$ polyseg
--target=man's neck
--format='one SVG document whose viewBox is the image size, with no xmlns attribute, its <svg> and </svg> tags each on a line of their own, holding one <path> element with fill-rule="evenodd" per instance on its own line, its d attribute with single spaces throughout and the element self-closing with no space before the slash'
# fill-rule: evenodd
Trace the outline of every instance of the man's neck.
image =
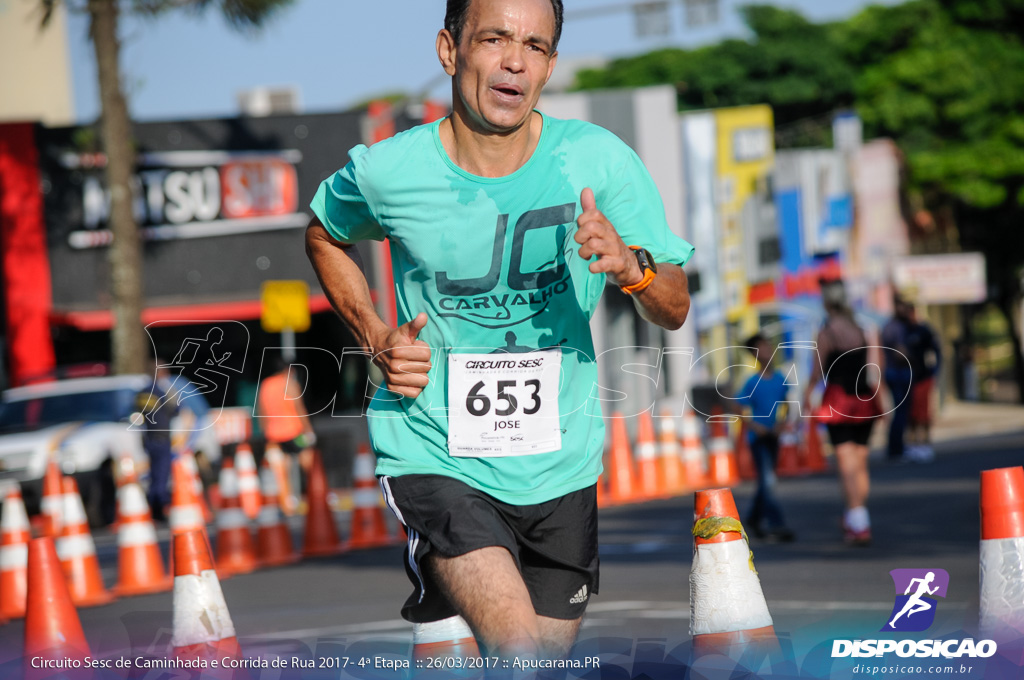
<svg viewBox="0 0 1024 680">
<path fill-rule="evenodd" d="M 472 174 L 484 177 L 502 177 L 512 174 L 530 159 L 539 141 L 543 125 L 543 117 L 534 111 L 527 122 L 518 129 L 505 133 L 491 133 L 480 129 L 458 106 L 449 117 L 442 121 L 439 131 L 443 146 L 450 159 L 462 169 Z"/>
</svg>

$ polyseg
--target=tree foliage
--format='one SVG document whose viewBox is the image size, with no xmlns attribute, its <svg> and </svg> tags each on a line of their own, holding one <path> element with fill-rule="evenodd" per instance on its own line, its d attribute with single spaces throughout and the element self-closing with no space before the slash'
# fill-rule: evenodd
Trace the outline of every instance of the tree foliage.
<svg viewBox="0 0 1024 680">
<path fill-rule="evenodd" d="M 215 6 L 230 26 L 241 31 L 254 31 L 275 13 L 290 4 L 294 0 L 129 0 L 123 3 L 118 0 L 39 0 L 42 28 L 46 27 L 59 3 L 63 2 L 70 10 L 88 13 L 90 20 L 90 37 L 96 57 L 101 109 L 101 127 L 102 148 L 107 160 L 105 173 L 111 199 L 109 223 L 113 241 L 108 253 L 111 287 L 110 292 L 113 321 L 111 332 L 111 351 L 113 371 L 119 374 L 148 372 L 147 357 L 149 350 L 142 325 L 143 289 L 141 239 L 131 204 L 131 186 L 135 163 L 135 149 L 131 139 L 131 121 L 121 76 L 119 22 L 121 13 L 127 11 L 155 17 L 173 9 L 201 13 Z"/>
<path fill-rule="evenodd" d="M 581 72 L 576 83 L 581 89 L 670 83 L 677 86 L 680 110 L 766 103 L 774 108 L 779 147 L 826 143 L 831 115 L 838 109 L 853 106 L 864 121 L 866 137 L 892 137 L 906 155 L 909 185 L 920 203 L 935 214 L 949 216 L 956 227 L 961 248 L 985 252 L 991 292 L 1013 328 L 1024 263 L 1024 0 L 912 0 L 896 6 L 870 6 L 845 21 L 815 25 L 794 12 L 765 6 L 747 6 L 743 14 L 752 36 L 747 40 L 729 40 L 693 50 L 664 50 L 612 62 L 606 68 Z M 780 132 L 810 120 L 810 133 L 786 136 Z M 1018 356 L 1016 369 L 1024 402 L 1024 360 Z M 1020 340 L 1014 331 L 1013 340 L 1020 355 Z"/>
</svg>

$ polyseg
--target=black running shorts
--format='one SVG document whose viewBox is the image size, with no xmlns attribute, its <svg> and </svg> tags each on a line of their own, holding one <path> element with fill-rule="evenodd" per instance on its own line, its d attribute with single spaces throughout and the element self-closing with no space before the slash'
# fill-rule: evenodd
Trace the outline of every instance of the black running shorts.
<svg viewBox="0 0 1024 680">
<path fill-rule="evenodd" d="M 598 555 L 596 487 L 592 486 L 544 503 L 522 506 L 506 504 L 455 479 L 438 475 L 410 474 L 396 477 L 383 476 L 380 481 L 386 501 L 408 533 L 405 569 L 415 589 L 401 610 L 404 619 L 416 623 L 426 623 L 450 617 L 457 613 L 440 591 L 430 571 L 422 568 L 424 557 L 433 551 L 444 557 L 455 557 L 484 547 L 499 546 L 507 549 L 517 564 L 538 615 L 569 621 L 581 617 L 591 594 L 598 593 Z"/>
<path fill-rule="evenodd" d="M 862 422 L 830 424 L 827 425 L 830 440 L 833 446 L 837 446 L 851 442 L 863 446 L 867 445 L 870 438 L 872 427 L 874 423 L 873 419 L 867 419 Z"/>
</svg>

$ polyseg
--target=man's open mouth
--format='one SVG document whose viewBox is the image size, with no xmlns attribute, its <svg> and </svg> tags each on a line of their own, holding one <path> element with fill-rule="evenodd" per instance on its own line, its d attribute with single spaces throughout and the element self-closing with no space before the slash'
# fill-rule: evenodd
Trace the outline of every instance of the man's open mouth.
<svg viewBox="0 0 1024 680">
<path fill-rule="evenodd" d="M 522 89 L 514 85 L 501 83 L 492 86 L 491 89 L 498 93 L 508 97 L 518 97 L 523 95 Z"/>
</svg>

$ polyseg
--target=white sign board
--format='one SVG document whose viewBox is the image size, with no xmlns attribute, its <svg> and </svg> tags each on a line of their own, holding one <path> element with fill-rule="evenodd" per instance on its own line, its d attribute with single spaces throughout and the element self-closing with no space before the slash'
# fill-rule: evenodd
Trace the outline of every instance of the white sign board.
<svg viewBox="0 0 1024 680">
<path fill-rule="evenodd" d="M 958 304 L 983 302 L 987 296 L 985 257 L 980 253 L 959 253 L 955 254 L 911 256 L 895 258 L 892 265 L 892 278 L 896 290 L 908 293 L 915 302 L 927 304 Z"/>
</svg>

